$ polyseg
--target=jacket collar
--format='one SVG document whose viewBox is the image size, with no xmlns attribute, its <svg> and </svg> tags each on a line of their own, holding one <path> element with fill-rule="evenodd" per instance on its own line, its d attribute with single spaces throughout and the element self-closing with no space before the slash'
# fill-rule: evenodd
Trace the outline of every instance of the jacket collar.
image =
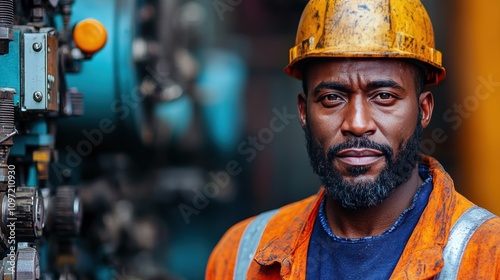
<svg viewBox="0 0 500 280">
<path fill-rule="evenodd" d="M 433 178 L 433 190 L 429 198 L 429 202 L 408 242 L 391 278 L 404 279 L 429 278 L 439 273 L 444 264 L 442 254 L 451 226 L 451 216 L 454 210 L 456 202 L 453 181 L 438 161 L 423 154 L 420 159 L 420 163 L 429 166 L 429 170 Z M 307 249 L 314 224 L 322 200 L 326 192 L 322 187 L 318 194 L 298 203 L 304 203 L 305 207 L 297 213 L 296 207 L 286 207 L 280 210 L 279 215 L 283 217 L 294 217 L 289 226 L 275 229 L 269 229 L 269 234 L 264 235 L 254 258 L 260 265 L 265 266 L 280 263 L 282 276 L 289 274 L 292 268 L 294 258 L 307 258 Z M 299 270 L 305 271 L 305 261 L 301 261 Z"/>
<path fill-rule="evenodd" d="M 449 233 L 454 221 L 454 214 L 457 214 L 455 210 L 457 202 L 453 181 L 438 161 L 426 155 L 421 156 L 421 164 L 428 165 L 433 179 L 433 190 L 430 196 L 428 204 L 415 228 L 395 269 L 391 278 L 400 279 L 422 279 L 431 278 L 439 273 L 444 265 L 443 254 L 443 249 L 448 239 Z"/>
<path fill-rule="evenodd" d="M 276 231 L 266 244 L 261 242 L 260 244 L 265 244 L 258 249 L 254 257 L 257 262 L 262 265 L 269 265 L 277 262 L 282 263 L 286 258 L 290 256 L 299 245 L 304 242 L 308 243 L 321 202 L 325 194 L 324 188 L 321 188 L 317 195 L 306 199 L 310 202 L 298 213 L 294 210 L 290 211 L 290 215 L 293 215 L 294 217 L 290 225 L 286 227 L 280 227 L 281 230 Z M 282 211 L 286 211 L 297 208 L 289 207 L 285 209 L 280 209 L 280 215 L 287 215 Z"/>
</svg>

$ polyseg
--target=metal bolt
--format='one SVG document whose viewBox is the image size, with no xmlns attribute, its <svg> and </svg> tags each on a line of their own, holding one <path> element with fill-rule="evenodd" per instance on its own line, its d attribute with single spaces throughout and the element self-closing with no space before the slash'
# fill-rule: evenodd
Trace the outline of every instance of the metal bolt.
<svg viewBox="0 0 500 280">
<path fill-rule="evenodd" d="M 34 51 L 38 52 L 42 50 L 42 43 L 40 42 L 34 42 L 32 46 Z"/>
<path fill-rule="evenodd" d="M 37 91 L 33 93 L 33 97 L 34 101 L 39 102 L 41 102 L 43 98 L 43 94 L 39 91 Z"/>
</svg>

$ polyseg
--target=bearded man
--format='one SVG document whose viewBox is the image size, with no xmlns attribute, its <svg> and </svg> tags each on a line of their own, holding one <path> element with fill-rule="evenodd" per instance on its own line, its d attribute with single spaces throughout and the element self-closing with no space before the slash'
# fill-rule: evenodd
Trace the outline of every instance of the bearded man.
<svg viewBox="0 0 500 280">
<path fill-rule="evenodd" d="M 298 97 L 299 122 L 304 130 L 312 168 L 324 184 L 317 195 L 246 220 L 235 225 L 226 233 L 212 253 L 205 279 L 500 279 L 500 218 L 475 205 L 456 192 L 452 180 L 436 160 L 419 153 L 422 132 L 430 123 L 434 105 L 433 94 L 423 88 L 439 83 L 446 77 L 440 52 L 434 49 L 434 38 L 431 22 L 420 0 L 311 0 L 305 8 L 298 28 L 296 44 L 290 51 L 290 63 L 286 69 L 286 73 L 303 81 L 303 92 Z"/>
</svg>

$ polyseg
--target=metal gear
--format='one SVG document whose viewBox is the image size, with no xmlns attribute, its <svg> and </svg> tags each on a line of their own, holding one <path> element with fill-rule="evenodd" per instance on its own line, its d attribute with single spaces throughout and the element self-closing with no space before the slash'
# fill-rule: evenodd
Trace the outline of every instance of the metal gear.
<svg viewBox="0 0 500 280">
<path fill-rule="evenodd" d="M 44 209 L 43 198 L 38 188 L 32 187 L 18 187 L 16 191 L 16 207 L 14 215 L 17 218 L 16 223 L 16 237 L 17 241 L 32 241 L 42 236 L 44 221 Z"/>
<path fill-rule="evenodd" d="M 79 232 L 82 219 L 81 203 L 77 192 L 77 188 L 73 186 L 64 186 L 58 188 L 55 197 L 53 201 L 54 229 L 59 236 L 69 238 L 77 236 Z"/>
</svg>

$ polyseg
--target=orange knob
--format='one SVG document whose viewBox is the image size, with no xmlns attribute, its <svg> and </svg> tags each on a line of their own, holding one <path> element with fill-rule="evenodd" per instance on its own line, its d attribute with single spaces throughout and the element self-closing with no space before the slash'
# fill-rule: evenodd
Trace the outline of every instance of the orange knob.
<svg viewBox="0 0 500 280">
<path fill-rule="evenodd" d="M 86 19 L 79 22 L 75 27 L 73 33 L 73 38 L 76 45 L 84 54 L 91 55 L 102 49 L 105 45 L 107 40 L 107 32 L 103 24 L 98 21 L 94 19 Z"/>
</svg>

